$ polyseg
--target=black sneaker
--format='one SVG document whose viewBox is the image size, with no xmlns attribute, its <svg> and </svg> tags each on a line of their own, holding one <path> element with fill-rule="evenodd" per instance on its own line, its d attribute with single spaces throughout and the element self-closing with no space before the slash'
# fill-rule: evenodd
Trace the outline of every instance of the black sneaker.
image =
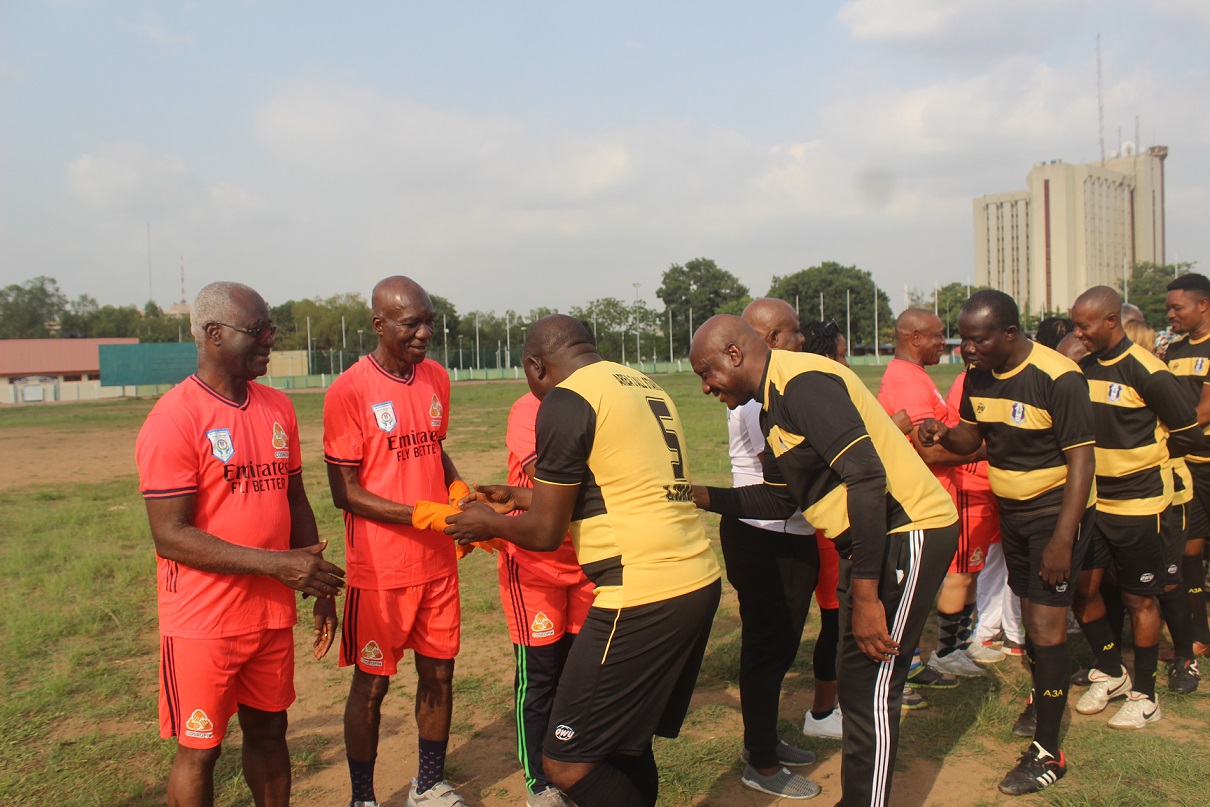
<svg viewBox="0 0 1210 807">
<path fill-rule="evenodd" d="M 1070 679 L 1071 684 L 1075 686 L 1087 687 L 1091 685 L 1090 674 L 1092 668 L 1083 668 L 1073 673 Z"/>
<path fill-rule="evenodd" d="M 1031 694 L 1031 696 L 1023 710 L 1017 718 L 1012 728 L 1012 735 L 1024 738 L 1034 738 L 1037 726 L 1037 718 L 1035 705 Z"/>
<path fill-rule="evenodd" d="M 908 682 L 912 687 L 941 688 L 953 688 L 958 686 L 958 680 L 954 675 L 937 671 L 926 665 L 922 664 L 913 671 L 909 671 Z"/>
<path fill-rule="evenodd" d="M 1054 783 L 1066 774 L 1065 755 L 1060 751 L 1057 758 L 1046 751 L 1035 742 L 1019 759 L 1016 767 L 1008 773 L 999 785 L 1000 792 L 1009 795 L 1021 795 L 1037 792 Z"/>
<path fill-rule="evenodd" d="M 1174 692 L 1182 694 L 1190 694 L 1198 689 L 1200 676 L 1197 662 L 1193 659 L 1175 658 L 1170 669 L 1169 688 Z"/>
</svg>

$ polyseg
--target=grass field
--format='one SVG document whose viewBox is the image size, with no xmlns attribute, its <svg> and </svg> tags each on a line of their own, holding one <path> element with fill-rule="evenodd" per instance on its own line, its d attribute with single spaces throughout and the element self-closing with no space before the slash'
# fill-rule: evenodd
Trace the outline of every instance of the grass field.
<svg viewBox="0 0 1210 807">
<path fill-rule="evenodd" d="M 150 400 L 0 409 L 0 448 L 11 471 L 0 497 L 0 672 L 6 697 L 0 703 L 0 805 L 139 805 L 160 803 L 173 744 L 159 739 L 157 726 L 154 556 L 132 462 L 133 442 Z M 1028 684 L 1020 666 L 1006 660 L 985 681 L 967 682 L 956 690 L 927 692 L 932 708 L 905 717 L 896 779 L 895 804 L 1005 804 L 993 786 L 1026 744 L 1007 735 Z M 1204 805 L 1210 709 L 1204 694 L 1180 697 L 1167 693 L 1161 671 L 1162 722 L 1141 733 L 1115 732 L 1104 726 L 1108 714 L 1074 718 L 1064 740 L 1072 771 L 1060 784 L 1025 803 L 1080 805 Z M 494 562 L 475 553 L 462 566 L 465 649 L 459 659 L 450 774 L 473 805 L 519 804 L 511 730 L 511 658 L 498 600 Z M 662 773 L 661 804 L 766 805 L 775 800 L 738 788 L 739 721 L 737 688 L 739 626 L 734 597 L 728 588 L 716 622 L 692 711 L 681 739 L 657 743 Z M 299 652 L 299 703 L 292 711 L 291 745 L 295 767 L 295 804 L 347 804 L 339 714 L 348 677 L 335 669 L 334 654 L 318 665 Z M 503 432 L 509 405 L 525 388 L 514 382 L 455 385 L 448 451 L 470 480 L 493 482 L 504 478 Z M 701 393 L 695 376 L 659 376 L 677 401 L 688 437 L 694 481 L 729 482 L 723 407 Z M 343 560 L 340 519 L 326 491 L 319 440 L 322 394 L 293 394 L 300 420 L 308 491 L 335 563 Z M 811 695 L 810 652 L 818 626 L 813 613 L 797 663 L 783 689 L 784 739 L 802 742 L 796 725 Z M 238 775 L 238 731 L 233 731 L 220 766 L 219 802 L 225 806 L 252 803 Z M 838 794 L 838 743 L 816 743 L 824 762 L 809 774 L 825 783 L 824 804 Z M 383 730 L 411 738 L 410 706 L 403 683 Z M 405 793 L 379 788 L 385 804 L 403 805 Z M 941 367 L 935 375 L 944 393 L 957 368 Z M 881 368 L 861 368 L 863 379 L 875 386 Z M 300 609 L 299 642 L 307 640 L 306 609 Z M 44 456 L 75 458 L 47 470 Z M 704 515 L 714 536 L 718 519 Z M 404 761 L 396 778 L 412 775 Z M 1072 645 L 1086 654 L 1081 638 Z"/>
</svg>

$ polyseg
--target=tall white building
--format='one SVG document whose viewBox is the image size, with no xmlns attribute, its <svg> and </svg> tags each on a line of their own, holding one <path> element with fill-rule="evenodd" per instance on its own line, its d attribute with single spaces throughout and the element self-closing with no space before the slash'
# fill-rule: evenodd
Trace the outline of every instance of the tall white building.
<svg viewBox="0 0 1210 807">
<path fill-rule="evenodd" d="M 1122 155 L 1101 163 L 1067 164 L 1057 160 L 1035 165 L 1026 178 L 1027 190 L 977 197 L 973 202 L 976 282 L 1010 293 L 1024 311 L 1032 313 L 1067 311 L 1078 295 L 1094 285 L 1123 286 L 1123 279 L 1136 262 L 1165 263 L 1164 164 L 1168 147 L 1156 145 L 1137 155 L 1129 142 L 1122 147 Z"/>
</svg>

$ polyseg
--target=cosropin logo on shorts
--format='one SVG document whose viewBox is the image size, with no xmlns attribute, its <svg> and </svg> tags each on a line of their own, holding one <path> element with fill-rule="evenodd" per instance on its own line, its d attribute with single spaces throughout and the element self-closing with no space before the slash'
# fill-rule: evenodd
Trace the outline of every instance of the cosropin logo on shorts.
<svg viewBox="0 0 1210 807">
<path fill-rule="evenodd" d="M 535 617 L 531 625 L 531 636 L 534 638 L 542 638 L 550 636 L 554 634 L 554 624 L 544 612 L 539 612 Z"/>
<path fill-rule="evenodd" d="M 195 709 L 185 723 L 186 731 L 184 732 L 186 736 L 201 739 L 209 739 L 213 737 L 213 724 L 203 710 L 199 709 Z"/>
<path fill-rule="evenodd" d="M 274 454 L 275 458 L 284 459 L 289 457 L 288 445 L 288 441 L 286 433 L 284 429 L 276 420 L 273 424 L 273 430 L 272 445 L 275 450 Z"/>
<path fill-rule="evenodd" d="M 429 412 L 430 420 L 430 425 L 434 427 L 440 426 L 443 410 L 441 403 L 436 394 L 433 394 Z"/>
<path fill-rule="evenodd" d="M 360 655 L 362 663 L 368 666 L 379 667 L 383 667 L 383 654 L 376 641 L 370 640 L 362 649 Z"/>
</svg>

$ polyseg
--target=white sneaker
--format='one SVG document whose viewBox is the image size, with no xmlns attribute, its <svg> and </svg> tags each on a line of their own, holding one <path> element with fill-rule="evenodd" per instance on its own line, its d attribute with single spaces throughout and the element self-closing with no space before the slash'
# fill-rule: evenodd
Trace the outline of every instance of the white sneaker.
<svg viewBox="0 0 1210 807">
<path fill-rule="evenodd" d="M 836 740 L 842 739 L 843 716 L 838 705 L 830 714 L 821 719 L 815 719 L 810 710 L 806 710 L 802 732 L 805 736 Z"/>
<path fill-rule="evenodd" d="M 1090 687 L 1079 699 L 1075 708 L 1078 713 L 1086 715 L 1097 714 L 1105 709 L 1110 700 L 1127 695 L 1131 693 L 1132 682 L 1124 666 L 1119 676 L 1110 676 L 1095 667 L 1089 671 Z"/>
<path fill-rule="evenodd" d="M 1162 717 L 1162 713 L 1156 701 L 1136 691 L 1131 691 L 1122 707 L 1108 722 L 1109 727 L 1120 729 L 1142 729 L 1151 723 L 1159 721 Z"/>
<path fill-rule="evenodd" d="M 561 791 L 552 786 L 549 786 L 538 793 L 530 794 L 527 799 L 527 807 L 575 807 L 572 801 Z"/>
<path fill-rule="evenodd" d="M 468 807 L 463 799 L 447 781 L 442 780 L 423 793 L 417 793 L 417 780 L 413 778 L 411 786 L 406 803 L 406 807 L 424 807 L 429 804 L 435 807 Z"/>
<path fill-rule="evenodd" d="M 375 801 L 372 800 L 368 801 L 351 801 L 349 807 L 380 807 L 379 803 Z"/>
<path fill-rule="evenodd" d="M 1006 653 L 999 649 L 973 642 L 967 650 L 961 651 L 972 661 L 979 664 L 992 664 L 1000 662 L 1006 657 Z"/>
<path fill-rule="evenodd" d="M 985 676 L 986 672 L 963 653 L 956 650 L 943 657 L 934 652 L 927 663 L 928 668 L 940 673 L 947 673 L 959 677 L 972 678 Z"/>
</svg>

